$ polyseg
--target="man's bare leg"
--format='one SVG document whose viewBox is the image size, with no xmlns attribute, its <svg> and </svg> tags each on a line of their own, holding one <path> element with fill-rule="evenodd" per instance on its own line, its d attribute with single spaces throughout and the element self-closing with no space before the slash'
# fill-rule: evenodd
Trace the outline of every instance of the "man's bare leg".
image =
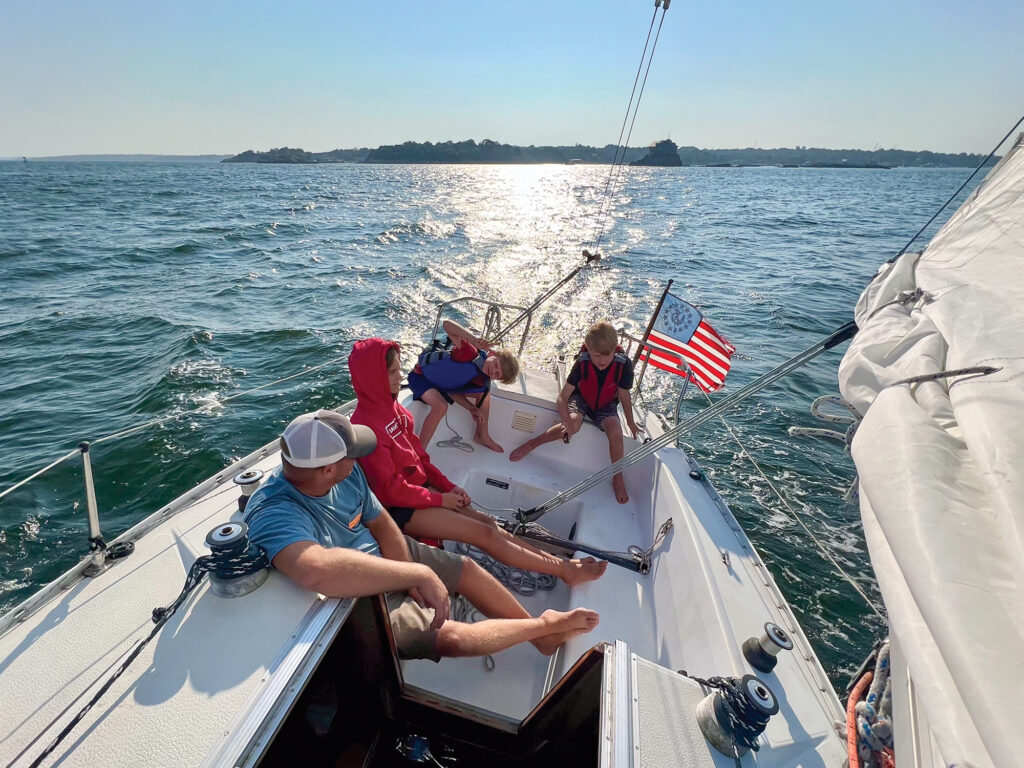
<svg viewBox="0 0 1024 768">
<path fill-rule="evenodd" d="M 542 653 L 551 656 L 567 638 L 592 630 L 599 621 L 598 613 L 582 608 L 568 612 L 546 611 L 539 618 L 532 618 L 511 593 L 493 577 L 472 560 L 466 559 L 456 590 L 467 598 L 488 620 L 471 624 L 448 621 L 439 629 L 438 650 L 441 655 L 454 656 L 484 655 L 502 650 L 523 642 L 530 642 Z"/>
<path fill-rule="evenodd" d="M 448 403 L 437 389 L 431 389 L 422 394 L 421 400 L 429 406 L 430 410 L 421 423 L 419 438 L 424 448 L 427 449 L 439 423 L 444 417 L 447 411 Z"/>
</svg>

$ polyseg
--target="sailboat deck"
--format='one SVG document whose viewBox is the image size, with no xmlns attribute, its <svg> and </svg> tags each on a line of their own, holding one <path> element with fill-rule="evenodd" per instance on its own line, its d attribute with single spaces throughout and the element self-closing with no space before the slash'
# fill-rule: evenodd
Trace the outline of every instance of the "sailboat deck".
<svg viewBox="0 0 1024 768">
<path fill-rule="evenodd" d="M 633 655 L 671 670 L 686 669 L 700 677 L 749 673 L 740 651 L 743 640 L 761 633 L 764 621 L 776 621 L 794 636 L 797 650 L 782 656 L 774 674 L 761 674 L 783 706 L 762 737 L 769 750 L 759 752 L 758 765 L 838 765 L 842 758 L 833 720 L 842 716 L 835 695 L 795 621 L 756 554 L 711 486 L 689 474 L 695 467 L 680 450 L 663 449 L 625 472 L 631 502 L 617 505 L 609 482 L 544 515 L 540 522 L 556 534 L 602 549 L 622 552 L 633 544 L 645 550 L 666 518 L 675 525 L 653 553 L 649 575 L 611 564 L 602 579 L 569 588 L 563 584 L 521 599 L 530 612 L 586 606 L 602 615 L 598 628 L 567 643 L 550 659 L 526 644 L 494 655 L 492 669 L 483 659 L 402 662 L 405 684 L 488 713 L 513 729 L 582 654 L 599 642 L 625 641 Z M 215 597 L 204 582 L 49 760 L 64 765 L 250 764 L 257 758 L 348 615 L 352 601 L 324 598 L 301 589 L 276 572 L 253 594 L 232 600 Z M 17 764 L 27 764 L 109 675 L 119 658 L 150 631 L 149 611 L 174 600 L 193 561 L 206 552 L 204 536 L 213 527 L 238 516 L 232 476 L 247 467 L 269 470 L 279 463 L 273 443 L 147 519 L 123 537 L 136 539 L 136 552 L 93 580 L 67 575 L 40 605 L 0 618 L 0 654 L 6 705 L 0 709 L 0 756 L 6 764 L 53 721 L 46 735 Z M 503 516 L 538 505 L 608 464 L 607 439 L 588 424 L 568 446 L 558 442 L 543 446 L 520 462 L 480 447 L 472 453 L 431 446 L 433 460 L 485 510 Z M 529 376 L 516 390 L 495 391 L 490 432 L 508 451 L 556 421 L 553 376 Z M 474 427 L 467 411 L 453 407 L 447 418 L 466 439 Z M 657 436 L 659 421 L 649 416 L 645 428 Z M 435 440 L 449 438 L 443 422 Z M 532 424 L 532 432 L 512 428 Z"/>
</svg>

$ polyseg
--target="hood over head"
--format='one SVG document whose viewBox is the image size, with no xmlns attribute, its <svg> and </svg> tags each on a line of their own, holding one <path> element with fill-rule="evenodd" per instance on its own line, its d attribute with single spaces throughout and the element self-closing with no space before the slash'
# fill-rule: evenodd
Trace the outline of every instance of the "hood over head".
<svg viewBox="0 0 1024 768">
<path fill-rule="evenodd" d="M 397 342 L 376 338 L 371 338 L 355 342 L 348 361 L 351 379 L 361 409 L 394 412 L 396 398 L 391 392 L 387 371 L 386 355 L 391 348 L 401 348 Z"/>
</svg>

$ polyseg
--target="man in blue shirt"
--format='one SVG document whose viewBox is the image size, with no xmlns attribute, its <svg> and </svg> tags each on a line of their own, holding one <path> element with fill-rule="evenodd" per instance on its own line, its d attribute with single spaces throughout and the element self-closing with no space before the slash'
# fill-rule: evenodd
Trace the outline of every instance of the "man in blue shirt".
<svg viewBox="0 0 1024 768">
<path fill-rule="evenodd" d="M 528 640 L 543 654 L 551 655 L 566 639 L 592 630 L 600 619 L 595 612 L 582 608 L 567 612 L 549 610 L 534 619 L 512 594 L 473 560 L 427 546 L 403 535 L 369 489 L 356 460 L 374 451 L 377 441 L 372 431 L 333 411 L 324 410 L 299 416 L 285 430 L 280 441 L 282 465 L 249 500 L 244 513 L 251 541 L 263 547 L 273 566 L 303 587 L 332 597 L 357 597 L 384 593 L 398 649 L 404 659 L 488 655 Z M 488 618 L 470 625 L 450 620 L 450 594 L 459 592 Z"/>
</svg>

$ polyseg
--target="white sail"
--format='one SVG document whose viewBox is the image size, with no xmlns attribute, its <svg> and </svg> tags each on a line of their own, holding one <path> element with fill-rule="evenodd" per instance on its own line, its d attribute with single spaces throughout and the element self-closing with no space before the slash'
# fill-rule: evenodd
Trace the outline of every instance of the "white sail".
<svg viewBox="0 0 1024 768">
<path fill-rule="evenodd" d="M 1020 765 L 1019 724 L 1024 721 L 1024 579 L 1020 573 L 1024 560 L 1024 135 L 919 255 L 909 254 L 884 267 L 860 297 L 855 316 L 860 329 L 840 367 L 842 395 L 864 415 L 852 448 L 860 479 L 861 512 L 869 550 L 891 622 L 897 765 L 970 765 L 975 767 Z M 918 384 L 898 384 L 904 378 L 974 366 L 1000 367 L 988 375 L 959 375 Z"/>
</svg>

